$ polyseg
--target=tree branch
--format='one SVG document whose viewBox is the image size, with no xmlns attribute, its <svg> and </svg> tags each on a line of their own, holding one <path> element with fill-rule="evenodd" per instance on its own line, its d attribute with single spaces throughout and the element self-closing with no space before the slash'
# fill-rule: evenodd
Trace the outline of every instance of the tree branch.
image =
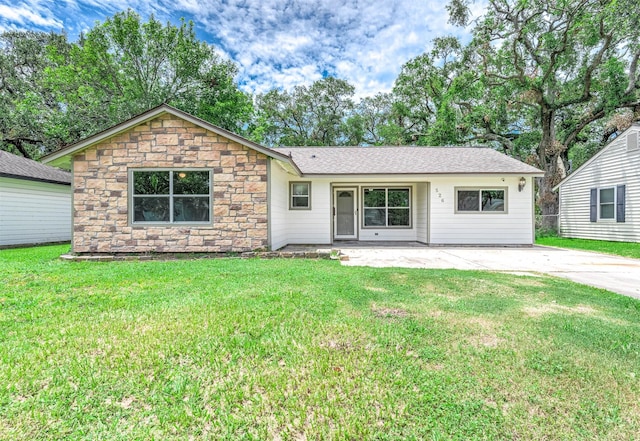
<svg viewBox="0 0 640 441">
<path fill-rule="evenodd" d="M 494 133 L 487 133 L 483 134 L 477 134 L 473 137 L 469 139 L 469 141 L 482 140 L 490 141 L 494 141 L 498 142 L 503 145 L 504 148 L 508 150 L 513 150 L 514 146 L 513 142 L 509 139 L 501 135 Z"/>
</svg>

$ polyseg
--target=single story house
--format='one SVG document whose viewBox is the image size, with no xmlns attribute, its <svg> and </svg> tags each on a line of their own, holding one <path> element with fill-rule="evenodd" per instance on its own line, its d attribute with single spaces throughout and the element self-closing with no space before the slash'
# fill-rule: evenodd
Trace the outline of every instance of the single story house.
<svg viewBox="0 0 640 441">
<path fill-rule="evenodd" d="M 418 241 L 427 244 L 531 245 L 534 240 L 534 177 L 543 175 L 539 170 L 489 148 L 362 147 L 303 147 L 267 148 L 167 105 L 162 105 L 123 123 L 48 155 L 45 162 L 72 170 L 74 219 L 72 249 L 76 253 L 169 252 L 215 252 L 278 249 L 288 244 L 330 244 L 340 240 L 385 241 Z"/>
<path fill-rule="evenodd" d="M 8 247 L 43 243 L 71 241 L 71 173 L 4 151 L 0 151 L 0 247 Z"/>
<path fill-rule="evenodd" d="M 640 242 L 640 147 L 639 143 L 640 125 L 632 126 L 609 143 L 604 148 L 566 178 L 555 188 L 559 193 L 559 233 L 564 237 L 617 241 Z"/>
</svg>

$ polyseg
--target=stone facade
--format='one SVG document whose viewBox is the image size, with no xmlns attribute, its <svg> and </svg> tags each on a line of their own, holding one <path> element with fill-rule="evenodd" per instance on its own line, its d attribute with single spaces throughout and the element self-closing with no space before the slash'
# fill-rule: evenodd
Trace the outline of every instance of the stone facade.
<svg viewBox="0 0 640 441">
<path fill-rule="evenodd" d="M 74 253 L 208 252 L 239 252 L 268 248 L 267 203 L 267 156 L 172 115 L 162 115 L 96 145 L 73 157 L 74 191 L 74 229 L 72 247 Z M 204 168 L 212 170 L 212 225 L 191 226 L 177 224 L 162 226 L 131 225 L 129 217 L 130 205 L 128 171 L 132 168 Z"/>
</svg>

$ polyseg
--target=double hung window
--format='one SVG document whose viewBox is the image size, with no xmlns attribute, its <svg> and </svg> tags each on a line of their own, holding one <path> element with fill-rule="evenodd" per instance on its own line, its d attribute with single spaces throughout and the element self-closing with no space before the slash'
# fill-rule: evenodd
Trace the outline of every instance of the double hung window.
<svg viewBox="0 0 640 441">
<path fill-rule="evenodd" d="M 611 187 L 612 188 L 603 188 L 599 189 L 599 219 L 615 219 L 615 188 Z"/>
<path fill-rule="evenodd" d="M 305 210 L 311 209 L 311 182 L 290 182 L 290 199 L 289 208 L 293 210 Z"/>
</svg>

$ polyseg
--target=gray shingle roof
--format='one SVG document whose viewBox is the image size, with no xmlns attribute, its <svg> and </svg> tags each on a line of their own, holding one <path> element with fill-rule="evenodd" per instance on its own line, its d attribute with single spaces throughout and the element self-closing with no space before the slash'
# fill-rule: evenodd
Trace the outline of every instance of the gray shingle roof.
<svg viewBox="0 0 640 441">
<path fill-rule="evenodd" d="M 0 176 L 39 181 L 71 185 L 71 173 L 22 157 L 0 150 Z"/>
<path fill-rule="evenodd" d="M 515 174 L 532 174 L 541 175 L 542 171 L 490 148 L 458 147 L 404 147 L 281 147 L 273 149 L 287 155 L 291 154 L 293 160 L 304 175 L 413 174 L 492 174 L 496 173 Z"/>
</svg>

